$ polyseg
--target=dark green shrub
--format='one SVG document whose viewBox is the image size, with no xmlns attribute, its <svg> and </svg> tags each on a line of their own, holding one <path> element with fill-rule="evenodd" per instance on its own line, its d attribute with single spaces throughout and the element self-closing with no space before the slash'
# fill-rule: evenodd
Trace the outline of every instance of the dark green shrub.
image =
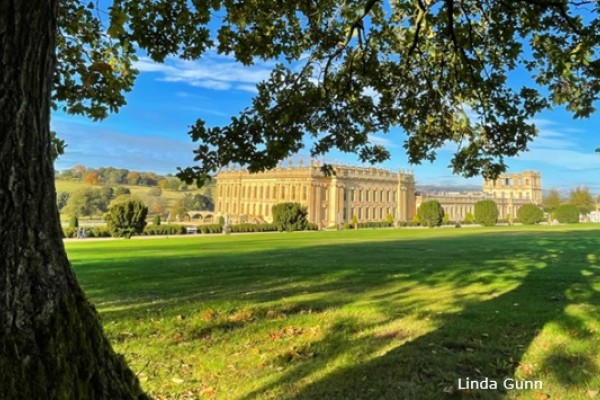
<svg viewBox="0 0 600 400">
<path fill-rule="evenodd" d="M 579 223 L 579 209 L 576 205 L 572 204 L 562 204 L 555 209 L 554 213 L 554 217 L 558 222 L 563 223 Z"/>
<path fill-rule="evenodd" d="M 474 222 L 486 226 L 493 226 L 497 223 L 499 215 L 498 209 L 496 203 L 492 200 L 481 200 L 475 203 L 474 210 Z"/>
<path fill-rule="evenodd" d="M 78 228 L 79 226 L 78 217 L 74 215 L 70 217 L 69 223 L 69 227 L 72 228 Z"/>
<path fill-rule="evenodd" d="M 427 226 L 431 228 L 435 226 L 440 226 L 444 215 L 443 210 L 440 204 L 437 200 L 430 200 L 422 203 L 417 211 L 417 216 L 419 223 L 423 226 Z"/>
<path fill-rule="evenodd" d="M 155 215 L 153 219 L 153 225 L 158 226 L 162 225 L 161 224 L 161 219 L 160 215 Z"/>
<path fill-rule="evenodd" d="M 218 220 L 218 224 L 222 226 L 226 225 L 225 224 L 225 217 L 221 215 L 222 216 L 219 216 Z"/>
<path fill-rule="evenodd" d="M 146 226 L 146 216 L 149 209 L 140 201 L 134 201 L 131 200 L 123 202 L 117 203 L 111 206 L 109 210 L 104 216 L 104 218 L 107 223 L 108 229 L 113 237 L 122 237 L 129 238 L 135 234 L 141 234 Z"/>
<path fill-rule="evenodd" d="M 542 221 L 544 216 L 543 214 L 543 210 L 537 206 L 533 204 L 527 204 L 520 207 L 517 212 L 517 220 L 522 223 L 527 225 L 531 225 L 536 224 Z"/>
<path fill-rule="evenodd" d="M 289 231 L 300 230 L 305 230 L 308 224 L 307 217 L 307 208 L 297 203 L 281 203 L 272 207 L 273 223 L 278 225 L 279 230 L 285 230 Z"/>
</svg>

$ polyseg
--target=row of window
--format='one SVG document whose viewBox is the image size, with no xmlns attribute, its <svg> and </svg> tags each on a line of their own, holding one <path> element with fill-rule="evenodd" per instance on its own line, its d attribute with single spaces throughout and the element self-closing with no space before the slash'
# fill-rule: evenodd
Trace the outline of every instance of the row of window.
<svg viewBox="0 0 600 400">
<path fill-rule="evenodd" d="M 307 200 L 307 194 L 308 190 L 307 186 L 241 186 L 241 195 L 242 199 L 265 199 L 263 200 L 274 199 Z M 391 202 L 396 200 L 396 191 L 388 190 L 366 189 L 348 189 L 343 191 L 344 202 L 349 198 L 353 201 L 358 202 L 366 201 L 381 202 Z M 221 197 L 238 197 L 239 185 L 227 185 L 225 186 L 219 186 L 219 191 L 218 195 Z M 323 189 L 321 192 L 321 201 L 327 201 L 329 190 Z"/>
<path fill-rule="evenodd" d="M 513 186 L 513 178 L 502 178 L 500 181 L 500 186 Z M 517 186 L 523 186 L 523 178 L 519 178 L 515 181 L 517 182 Z M 525 185 L 525 186 L 529 186 L 531 181 L 527 178 L 524 179 Z M 494 186 L 497 186 L 497 181 L 494 181 Z"/>
<path fill-rule="evenodd" d="M 395 209 L 391 207 L 353 207 L 349 209 L 344 206 L 342 213 L 343 220 L 349 222 L 355 214 L 359 221 L 385 220 L 389 214 L 390 215 L 395 218 Z M 219 212 L 229 213 L 235 215 L 249 215 L 271 217 L 271 205 L 251 203 L 249 204 L 241 203 L 239 213 L 238 210 L 237 203 L 231 203 L 225 202 L 223 207 L 223 203 L 219 201 L 218 208 Z M 323 208 L 322 211 L 322 219 L 326 219 L 327 209 Z"/>
</svg>

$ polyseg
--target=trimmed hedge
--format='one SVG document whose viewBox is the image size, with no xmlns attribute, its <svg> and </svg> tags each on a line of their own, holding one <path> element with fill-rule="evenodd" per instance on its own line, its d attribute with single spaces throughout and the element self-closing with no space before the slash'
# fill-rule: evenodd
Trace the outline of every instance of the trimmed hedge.
<svg viewBox="0 0 600 400">
<path fill-rule="evenodd" d="M 114 204 L 109 208 L 108 212 L 104 214 L 104 219 L 107 223 L 107 226 L 113 237 L 123 237 L 128 239 L 135 234 L 142 234 L 146 225 L 146 217 L 148 212 L 148 208 L 143 202 L 136 200 L 130 200 Z"/>
<path fill-rule="evenodd" d="M 290 202 L 286 203 L 275 204 L 272 208 L 273 223 L 279 225 L 279 230 L 294 231 L 307 229 L 308 222 L 307 219 L 307 207 L 300 205 L 302 204 Z"/>
<path fill-rule="evenodd" d="M 579 209 L 576 205 L 572 204 L 562 204 L 555 209 L 554 213 L 554 217 L 558 222 L 563 223 L 579 223 Z"/>
<path fill-rule="evenodd" d="M 270 223 L 254 224 L 246 223 L 242 223 L 244 224 L 230 225 L 230 233 L 237 233 L 260 232 L 271 232 L 278 231 L 278 227 L 277 224 Z"/>
<path fill-rule="evenodd" d="M 496 224 L 498 220 L 499 214 L 498 209 L 496 203 L 492 200 L 481 200 L 476 202 L 474 206 L 474 219 L 475 223 L 480 224 L 484 226 L 492 226 Z"/>
<path fill-rule="evenodd" d="M 421 225 L 416 221 L 400 221 L 399 224 L 400 227 L 416 227 Z"/>
<path fill-rule="evenodd" d="M 422 203 L 417 211 L 417 215 L 420 225 L 427 226 L 431 228 L 435 226 L 440 226 L 442 222 L 444 214 L 443 209 L 440 203 L 436 200 L 430 200 Z"/>
<path fill-rule="evenodd" d="M 219 224 L 209 224 L 205 225 L 202 225 L 198 226 L 198 231 L 203 234 L 207 234 L 222 233 L 223 231 L 223 226 Z M 185 228 L 184 231 L 185 233 Z"/>
<path fill-rule="evenodd" d="M 107 227 L 102 226 L 100 227 L 92 227 L 94 228 L 88 227 L 84 228 L 85 230 L 85 238 L 89 238 L 110 237 L 111 235 Z M 68 227 L 63 229 L 63 233 L 65 238 L 76 238 L 77 234 L 78 228 Z"/>
<path fill-rule="evenodd" d="M 367 222 L 357 223 L 357 227 L 360 228 L 384 228 L 393 227 L 393 222 L 383 221 L 365 221 Z M 347 223 L 343 224 L 343 229 L 354 229 L 354 225 L 351 223 Z"/>
<path fill-rule="evenodd" d="M 531 225 L 536 224 L 542 221 L 544 215 L 542 209 L 537 206 L 533 204 L 525 204 L 518 209 L 517 214 L 517 220 L 522 223 L 527 225 Z"/>
<path fill-rule="evenodd" d="M 149 225 L 144 228 L 143 234 L 148 236 L 157 235 L 170 235 L 185 234 L 186 230 L 185 226 L 181 225 L 173 224 L 163 224 L 159 225 Z"/>
</svg>

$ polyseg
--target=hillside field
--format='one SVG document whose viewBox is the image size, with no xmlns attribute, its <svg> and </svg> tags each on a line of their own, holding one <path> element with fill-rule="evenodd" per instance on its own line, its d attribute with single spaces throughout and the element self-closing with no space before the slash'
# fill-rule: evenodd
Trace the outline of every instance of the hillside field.
<svg viewBox="0 0 600 400">
<path fill-rule="evenodd" d="M 117 351 L 123 353 L 147 390 L 158 399 L 442 399 L 446 398 L 491 399 L 579 399 L 600 398 L 600 231 L 597 225 L 474 228 L 470 229 L 401 229 L 205 236 L 156 239 L 67 241 L 67 250 L 77 275 L 90 300 L 97 306 L 107 334 Z M 501 384 L 505 378 L 542 382 L 543 388 L 527 390 L 459 390 L 458 378 L 498 380 Z"/>
</svg>

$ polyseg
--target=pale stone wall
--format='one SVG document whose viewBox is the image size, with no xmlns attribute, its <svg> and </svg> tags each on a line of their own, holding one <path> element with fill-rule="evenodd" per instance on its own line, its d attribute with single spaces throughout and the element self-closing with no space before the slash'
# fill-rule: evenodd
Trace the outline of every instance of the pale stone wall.
<svg viewBox="0 0 600 400">
<path fill-rule="evenodd" d="M 542 199 L 541 174 L 535 171 L 526 171 L 519 173 L 501 175 L 494 181 L 484 181 L 482 192 L 459 193 L 444 193 L 424 194 L 417 196 L 417 209 L 423 201 L 432 200 L 439 201 L 450 221 L 462 221 L 468 213 L 474 214 L 474 206 L 476 202 L 485 199 L 490 199 L 496 202 L 499 213 L 499 218 L 513 220 L 517 217 L 517 211 L 523 204 L 532 204 L 541 205 Z"/>
<path fill-rule="evenodd" d="M 501 175 L 495 180 L 485 180 L 483 187 L 483 192 L 496 198 L 503 199 L 526 200 L 530 203 L 540 205 L 542 202 L 542 195 L 541 174 L 536 171 L 524 171 L 520 173 L 506 174 Z"/>
<path fill-rule="evenodd" d="M 316 162 L 308 166 L 291 166 L 253 174 L 245 170 L 237 169 L 221 171 L 216 178 L 217 182 L 215 207 L 217 213 L 229 215 L 231 221 L 235 223 L 246 220 L 252 222 L 272 221 L 271 209 L 273 205 L 285 202 L 296 202 L 308 207 L 308 220 L 324 227 L 352 221 L 353 214 L 357 216 L 359 222 L 372 221 L 385 221 L 389 213 L 395 220 L 402 221 L 413 219 L 416 210 L 414 176 L 403 172 L 394 173 L 384 169 L 343 166 L 335 166 L 335 175 L 325 177 Z"/>
</svg>

